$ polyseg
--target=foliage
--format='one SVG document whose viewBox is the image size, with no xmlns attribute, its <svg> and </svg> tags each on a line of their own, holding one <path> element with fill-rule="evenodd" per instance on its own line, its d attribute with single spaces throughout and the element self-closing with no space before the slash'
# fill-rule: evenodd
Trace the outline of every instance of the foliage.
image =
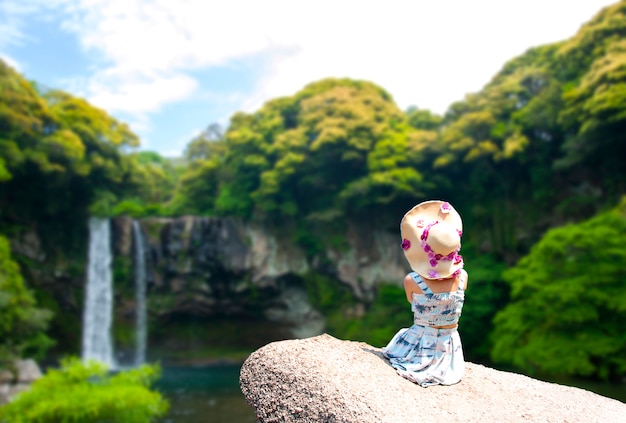
<svg viewBox="0 0 626 423">
<path fill-rule="evenodd" d="M 128 153 L 129 149 L 138 146 L 139 140 L 126 125 L 84 100 L 58 90 L 41 89 L 29 83 L 20 75 L 0 60 L 0 226 L 5 232 L 18 225 L 31 226 L 37 221 L 41 239 L 54 248 L 62 247 L 69 249 L 76 245 L 84 245 L 84 232 L 61 233 L 55 228 L 72 226 L 77 222 L 85 222 L 88 215 L 110 216 L 119 213 L 131 213 L 135 216 L 166 213 L 162 204 L 170 200 L 179 171 L 174 162 L 151 152 Z"/>
<path fill-rule="evenodd" d="M 184 166 L 178 160 L 161 157 L 158 153 L 149 151 L 141 151 L 130 155 L 130 159 L 134 159 L 131 175 L 132 182 L 136 188 L 132 194 L 130 192 L 123 201 L 132 201 L 143 208 L 141 216 L 167 215 L 169 213 L 168 202 L 171 201 L 179 179 L 184 170 Z M 120 210 L 114 210 L 113 215 L 125 214 Z"/>
<path fill-rule="evenodd" d="M 408 124 L 414 128 L 419 129 L 430 131 L 439 129 L 443 121 L 442 117 L 434 114 L 428 110 L 424 109 L 419 109 L 414 106 L 410 106 L 406 111 L 407 118 Z"/>
<path fill-rule="evenodd" d="M 620 2 L 604 9 L 567 41 L 533 48 L 508 62 L 480 92 L 467 95 L 463 101 L 453 104 L 448 110 L 433 146 L 437 154 L 433 161 L 434 173 L 440 173 L 443 180 L 455 180 L 449 191 L 442 183 L 440 197 L 447 198 L 462 210 L 469 210 L 473 226 L 484 228 L 488 251 L 511 263 L 529 248 L 547 228 L 562 220 L 580 220 L 591 216 L 599 210 L 598 205 L 615 204 L 626 189 L 626 169 L 623 165 L 626 109 L 622 100 L 623 86 L 626 82 L 624 38 L 626 34 L 626 3 Z M 551 222 L 539 218 L 538 209 L 543 216 L 551 216 Z"/>
<path fill-rule="evenodd" d="M 459 329 L 462 339 L 465 358 L 473 362 L 489 362 L 492 345 L 492 339 L 487 335 L 493 331 L 493 318 L 497 312 L 503 309 L 508 302 L 509 286 L 503 281 L 502 274 L 506 267 L 502 262 L 487 254 L 476 254 L 471 247 L 464 246 L 462 252 L 466 264 L 465 268 L 468 272 L 468 285 L 466 293 L 466 299 L 463 309 L 462 316 L 459 322 Z"/>
<path fill-rule="evenodd" d="M 304 284 L 306 288 L 309 300 L 315 308 L 327 314 L 330 314 L 344 307 L 349 307 L 354 300 L 349 290 L 343 285 L 339 283 L 334 279 L 319 273 L 311 272 L 303 278 Z"/>
<path fill-rule="evenodd" d="M 0 186 L 0 206 L 4 222 L 55 221 L 72 221 L 85 216 L 88 206 L 98 200 L 98 195 L 117 196 L 122 192 L 128 168 L 119 148 L 125 145 L 136 145 L 137 139 L 127 128 L 85 101 L 59 91 L 48 91 L 42 95 L 11 68 L 0 61 L 0 142 L 2 146 L 0 153 L 5 169 L 10 175 Z"/>
<path fill-rule="evenodd" d="M 187 164 L 178 181 L 174 196 L 171 200 L 169 207 L 173 214 L 184 214 L 207 215 L 214 214 L 216 208 L 221 207 L 217 204 L 218 190 L 218 182 L 221 178 L 222 171 L 221 166 L 225 152 L 225 146 L 223 140 L 223 132 L 219 124 L 211 124 L 208 128 L 192 140 L 188 145 L 185 151 L 185 157 Z M 221 203 L 225 202 L 222 197 Z"/>
<path fill-rule="evenodd" d="M 12 361 L 25 356 L 40 357 L 53 343 L 44 333 L 52 314 L 47 310 L 37 308 L 32 292 L 25 287 L 17 262 L 12 260 L 9 242 L 5 237 L 0 235 L 0 368 L 9 367 Z"/>
<path fill-rule="evenodd" d="M 626 336 L 623 330 L 623 322 L 626 318 L 626 293 L 623 282 L 626 277 L 626 271 L 623 265 L 626 260 L 626 247 L 623 241 L 626 235 L 626 198 L 619 207 L 578 224 L 572 224 L 550 230 L 517 265 L 504 273 L 505 280 L 511 284 L 511 303 L 495 317 L 493 360 L 511 363 L 525 371 L 558 374 L 593 375 L 604 379 L 626 374 Z"/>
<path fill-rule="evenodd" d="M 381 347 L 386 345 L 400 328 L 412 326 L 413 316 L 410 305 L 407 301 L 403 288 L 390 284 L 381 284 L 374 300 L 363 316 L 350 316 L 338 325 L 339 336 L 351 339 L 357 339 L 375 346 Z"/>
<path fill-rule="evenodd" d="M 327 322 L 327 332 L 336 337 L 361 341 L 380 346 L 385 345 L 400 327 L 411 325 L 412 314 L 403 289 L 397 285 L 383 284 L 378 287 L 374 301 L 365 308 L 357 302 L 347 287 L 331 277 L 316 273 L 309 273 L 304 279 L 309 299 L 314 307 L 325 315 Z"/>
<path fill-rule="evenodd" d="M 421 175 L 410 160 L 409 137 L 413 130 L 406 122 L 403 113 L 396 107 L 388 93 L 371 83 L 346 79 L 327 79 L 309 85 L 293 96 L 272 100 L 256 113 L 250 115 L 241 113 L 234 115 L 223 140 L 223 160 L 212 162 L 219 170 L 205 165 L 203 173 L 198 175 L 207 187 L 203 191 L 209 196 L 216 191 L 210 180 L 217 181 L 217 188 L 214 213 L 247 217 L 255 215 L 271 220 L 300 216 L 306 220 L 328 222 L 355 212 L 392 204 L 412 196 L 420 189 Z"/>
<path fill-rule="evenodd" d="M 130 423 L 146 423 L 164 415 L 168 408 L 167 401 L 157 392 L 150 390 L 151 385 L 160 377 L 160 368 L 155 365 L 145 365 L 138 368 L 110 374 L 104 365 L 93 361 L 83 365 L 78 358 L 69 358 L 62 361 L 60 369 L 51 369 L 41 378 L 34 382 L 31 388 L 17 397 L 14 401 L 0 409 L 0 421 L 8 423 L 99 422 L 113 422 L 122 421 Z"/>
</svg>

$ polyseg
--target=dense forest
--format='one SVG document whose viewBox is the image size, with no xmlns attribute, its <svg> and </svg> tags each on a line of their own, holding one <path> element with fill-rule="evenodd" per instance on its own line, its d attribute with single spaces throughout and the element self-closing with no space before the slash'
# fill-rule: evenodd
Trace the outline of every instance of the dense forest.
<svg viewBox="0 0 626 423">
<path fill-rule="evenodd" d="M 227 216 L 257 222 L 276 230 L 288 229 L 291 237 L 312 259 L 327 246 L 341 244 L 347 222 L 359 221 L 396 232 L 402 214 L 417 202 L 432 198 L 449 200 L 464 217 L 463 253 L 472 283 L 460 329 L 468 358 L 503 365 L 532 374 L 579 375 L 615 380 L 626 377 L 626 289 L 626 244 L 626 34 L 626 1 L 603 9 L 568 40 L 533 48 L 506 63 L 484 88 L 451 105 L 443 116 L 416 107 L 400 110 L 389 93 L 372 82 L 347 79 L 327 79 L 311 83 L 292 96 L 274 99 L 254 113 L 235 113 L 225 129 L 213 124 L 188 144 L 183 159 L 169 159 L 138 148 L 140 141 L 127 125 L 72 94 L 43 87 L 0 62 L 0 310 L 0 362 L 21 355 L 43 354 L 57 340 L 47 326 L 60 325 L 65 306 L 46 293 L 50 283 L 61 284 L 83 276 L 87 230 L 84 224 L 89 216 Z M 329 331 L 374 343 L 389 338 L 404 322 L 408 310 L 399 287 L 382 285 L 363 318 L 350 324 L 331 317 Z M 35 231 L 47 256 L 40 261 L 11 251 L 10 244 L 25 243 L 25 233 Z M 330 317 L 341 307 L 339 299 L 323 306 Z"/>
</svg>

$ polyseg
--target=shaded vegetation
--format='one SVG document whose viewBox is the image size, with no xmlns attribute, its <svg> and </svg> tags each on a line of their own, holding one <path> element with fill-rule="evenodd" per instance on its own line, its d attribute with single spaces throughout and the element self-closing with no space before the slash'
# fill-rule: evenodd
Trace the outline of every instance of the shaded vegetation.
<svg viewBox="0 0 626 423">
<path fill-rule="evenodd" d="M 26 356 L 41 358 L 46 351 L 54 342 L 44 334 L 51 316 L 50 311 L 36 307 L 34 297 L 31 291 L 26 288 L 17 263 L 12 260 L 8 239 L 0 235 L 0 317 L 0 368 L 11 368 L 14 360 Z"/>
</svg>

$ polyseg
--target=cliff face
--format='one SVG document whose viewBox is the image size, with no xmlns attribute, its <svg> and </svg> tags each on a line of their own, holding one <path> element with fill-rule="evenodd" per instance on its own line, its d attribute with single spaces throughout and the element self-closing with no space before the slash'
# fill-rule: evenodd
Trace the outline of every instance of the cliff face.
<svg viewBox="0 0 626 423">
<path fill-rule="evenodd" d="M 308 337 L 322 333 L 325 327 L 324 318 L 311 302 L 308 281 L 316 275 L 324 275 L 325 279 L 350 290 L 359 303 L 346 313 L 352 315 L 362 312 L 362 305 L 373 299 L 377 285 L 383 282 L 400 284 L 408 268 L 398 244 L 398 234 L 379 231 L 366 226 L 347 228 L 343 248 L 330 249 L 311 258 L 286 235 L 280 235 L 260 226 L 232 219 L 187 216 L 178 218 L 146 218 L 138 221 L 145 241 L 145 256 L 147 264 L 149 321 L 152 346 L 161 338 L 168 338 L 175 330 L 169 323 L 182 322 L 176 329 L 189 329 L 189 319 L 201 329 L 236 322 L 228 332 L 247 330 L 241 337 L 256 338 L 245 345 L 259 346 L 277 339 Z M 74 252 L 52 250 L 36 231 L 31 230 L 12 238 L 13 253 L 20 261 L 29 286 L 37 291 L 44 307 L 53 309 L 55 315 L 51 327 L 51 335 L 58 341 L 57 348 L 61 354 L 79 352 L 88 242 L 86 221 L 84 225 L 70 230 L 81 231 L 85 246 L 77 245 Z M 134 288 L 134 253 L 133 219 L 126 217 L 112 219 L 111 244 L 114 256 L 115 321 L 114 330 L 119 349 L 125 344 L 129 350 L 133 343 L 136 306 Z M 199 339 L 207 334 L 195 332 L 188 334 L 188 339 Z M 163 346 L 169 350 L 181 347 L 179 343 Z M 196 347 L 186 343 L 188 349 Z"/>
<path fill-rule="evenodd" d="M 288 329 L 287 336 L 304 337 L 320 334 L 324 328 L 324 317 L 310 304 L 304 279 L 312 273 L 321 273 L 348 287 L 359 301 L 368 302 L 373 298 L 377 284 L 384 282 L 400 283 L 407 270 L 406 263 L 397 242 L 397 235 L 383 232 L 352 228 L 347 233 L 347 248 L 326 251 L 323 257 L 309 257 L 289 239 L 281 238 L 258 226 L 231 219 L 186 216 L 178 218 L 159 218 L 141 219 L 140 225 L 146 241 L 149 282 L 149 309 L 159 316 L 236 317 L 274 322 Z M 127 218 L 114 219 L 114 248 L 116 256 L 131 262 L 133 253 L 132 220 Z"/>
</svg>

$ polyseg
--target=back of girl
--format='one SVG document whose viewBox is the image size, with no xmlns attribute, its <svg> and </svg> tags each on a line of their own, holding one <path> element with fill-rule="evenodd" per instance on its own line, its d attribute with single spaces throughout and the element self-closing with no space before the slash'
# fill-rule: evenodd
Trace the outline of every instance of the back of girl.
<svg viewBox="0 0 626 423">
<path fill-rule="evenodd" d="M 401 226 L 402 247 L 406 258 L 412 270 L 404 279 L 404 289 L 414 315 L 413 326 L 399 330 L 383 350 L 384 355 L 400 375 L 424 387 L 437 384 L 451 385 L 460 381 L 464 372 L 464 360 L 461 342 L 457 328 L 463 305 L 468 279 L 467 273 L 463 268 L 463 258 L 459 255 L 462 232 L 462 221 L 460 216 L 448 202 L 432 200 L 421 203 L 411 209 L 402 219 Z"/>
</svg>

